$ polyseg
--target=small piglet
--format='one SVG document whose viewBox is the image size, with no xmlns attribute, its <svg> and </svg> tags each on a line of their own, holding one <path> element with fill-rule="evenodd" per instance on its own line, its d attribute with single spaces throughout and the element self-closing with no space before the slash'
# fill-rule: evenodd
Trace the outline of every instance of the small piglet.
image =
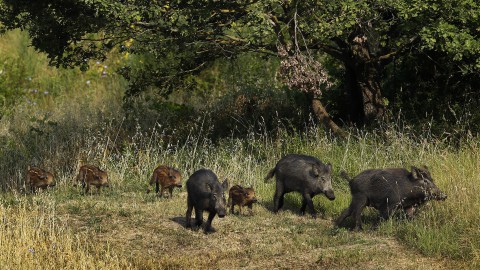
<svg viewBox="0 0 480 270">
<path fill-rule="evenodd" d="M 108 173 L 102 170 L 98 167 L 94 165 L 84 165 L 80 167 L 80 168 L 75 180 L 74 185 L 75 187 L 79 183 L 81 183 L 83 189 L 84 187 L 85 189 L 84 193 L 86 194 L 90 191 L 90 187 L 94 185 L 97 189 L 97 193 L 99 193 L 102 187 L 109 187 L 108 177 Z"/>
<path fill-rule="evenodd" d="M 34 193 L 39 189 L 48 189 L 46 188 L 51 187 L 55 186 L 54 178 L 52 174 L 48 172 L 43 169 L 36 167 L 31 167 L 29 166 L 27 170 L 25 184 L 26 187 L 29 188 L 32 193 Z"/>
<path fill-rule="evenodd" d="M 177 170 L 173 168 L 166 166 L 158 166 L 153 172 L 149 185 L 151 186 L 155 184 L 155 190 L 158 196 L 162 197 L 165 190 L 168 188 L 170 196 L 172 199 L 173 191 L 174 187 L 182 188 L 182 178 L 181 173 Z M 149 193 L 151 189 L 147 188 L 147 193 Z M 161 185 L 161 190 L 160 188 Z"/>
<path fill-rule="evenodd" d="M 342 212 L 340 216 L 335 222 L 338 227 L 348 216 L 352 216 L 355 220 L 355 230 L 362 229 L 361 224 L 361 213 L 366 206 L 371 206 L 378 210 L 383 219 L 388 219 L 395 210 L 402 209 L 411 218 L 414 212 L 417 207 L 429 200 L 445 200 L 447 197 L 434 183 L 430 173 L 427 167 L 419 168 L 412 166 L 411 172 L 403 168 L 373 169 L 367 170 L 361 173 L 352 179 L 349 179 L 347 174 L 342 171 L 342 177 L 348 179 L 352 198 L 350 206 Z"/>
<path fill-rule="evenodd" d="M 230 207 L 230 211 L 233 215 L 234 211 L 234 206 L 238 204 L 239 210 L 239 214 L 243 213 L 242 212 L 242 207 L 244 206 L 248 206 L 251 215 L 253 214 L 252 211 L 252 204 L 257 202 L 257 198 L 256 198 L 254 189 L 250 187 L 246 188 L 243 187 L 239 185 L 234 185 L 236 186 L 231 187 L 229 191 L 228 207 Z"/>
<path fill-rule="evenodd" d="M 212 221 L 217 213 L 220 218 L 223 218 L 226 214 L 226 200 L 224 191 L 228 189 L 228 183 L 226 179 L 221 185 L 216 175 L 210 170 L 204 169 L 200 169 L 192 174 L 186 183 L 187 189 L 187 201 L 186 224 L 187 228 L 191 227 L 191 217 L 193 208 L 195 208 L 195 212 L 196 226 L 201 226 L 203 222 L 203 211 L 209 212 L 209 216 L 204 228 L 205 233 L 209 233 L 215 231 L 211 225 Z"/>
<path fill-rule="evenodd" d="M 334 200 L 335 196 L 332 187 L 331 178 L 332 166 L 329 164 L 325 164 L 316 158 L 310 156 L 294 154 L 289 154 L 281 159 L 276 165 L 268 174 L 264 181 L 266 181 L 276 175 L 276 190 L 274 196 L 274 207 L 273 211 L 276 212 L 283 206 L 284 200 L 284 194 L 294 191 L 301 193 L 303 198 L 300 211 L 304 215 L 307 204 L 313 218 L 317 218 L 314 208 L 312 198 L 317 194 L 323 193 L 329 200 Z"/>
</svg>

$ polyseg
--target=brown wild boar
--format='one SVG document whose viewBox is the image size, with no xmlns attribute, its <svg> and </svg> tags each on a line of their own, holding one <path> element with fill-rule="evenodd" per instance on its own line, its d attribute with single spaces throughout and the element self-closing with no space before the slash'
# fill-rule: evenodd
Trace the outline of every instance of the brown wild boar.
<svg viewBox="0 0 480 270">
<path fill-rule="evenodd" d="M 76 181 L 73 186 L 77 186 L 78 183 L 81 182 L 83 188 L 85 188 L 85 194 L 89 192 L 91 185 L 97 187 L 97 193 L 99 192 L 101 187 L 109 187 L 108 178 L 108 174 L 104 171 L 93 165 L 84 165 L 80 167 L 78 175 L 76 177 Z"/>
<path fill-rule="evenodd" d="M 162 197 L 165 190 L 168 188 L 171 199 L 172 197 L 173 188 L 175 187 L 182 188 L 182 178 L 181 173 L 177 170 L 171 167 L 161 165 L 157 167 L 154 171 L 149 183 L 150 187 L 155 183 L 155 190 L 158 196 Z M 147 188 L 147 193 L 150 193 L 150 188 Z M 161 185 L 161 191 L 160 189 Z M 160 194 L 159 191 L 160 190 Z"/>
<path fill-rule="evenodd" d="M 25 184 L 26 188 L 30 188 L 30 191 L 33 193 L 37 191 L 39 189 L 48 189 L 46 188 L 51 187 L 55 186 L 54 178 L 52 174 L 40 168 L 36 167 L 31 167 L 29 166 L 27 170 Z"/>
<path fill-rule="evenodd" d="M 234 212 L 234 206 L 238 204 L 239 210 L 238 214 L 242 214 L 242 207 L 244 206 L 248 206 L 250 214 L 250 215 L 254 214 L 252 212 L 252 204 L 257 202 L 257 198 L 256 198 L 254 189 L 250 187 L 246 188 L 243 188 L 243 187 L 239 185 L 234 185 L 236 186 L 231 187 L 229 191 L 229 196 L 228 203 L 227 207 L 230 207 L 230 211 L 232 215 Z"/>
</svg>

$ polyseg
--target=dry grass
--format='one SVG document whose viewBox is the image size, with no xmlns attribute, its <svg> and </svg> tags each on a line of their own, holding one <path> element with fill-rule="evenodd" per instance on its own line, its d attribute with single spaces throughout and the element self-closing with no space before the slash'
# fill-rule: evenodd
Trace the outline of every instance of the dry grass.
<svg viewBox="0 0 480 270">
<path fill-rule="evenodd" d="M 355 233 L 333 230 L 329 219 L 315 219 L 298 215 L 296 206 L 274 215 L 261 203 L 254 206 L 254 216 L 243 216 L 229 215 L 223 219 L 216 218 L 213 223 L 217 233 L 206 235 L 200 230 L 195 231 L 184 229 L 186 191 L 176 192 L 173 200 L 153 198 L 152 194 L 133 192 L 116 195 L 109 193 L 97 196 L 84 196 L 59 201 L 49 194 L 43 194 L 34 198 L 16 197 L 17 205 L 0 208 L 0 213 L 3 218 L 0 251 L 2 265 L 12 269 L 56 269 L 60 268 L 71 269 L 236 269 L 240 268 L 253 269 L 305 269 L 309 268 L 352 269 L 360 267 L 368 269 L 448 269 L 461 264 L 438 258 L 425 257 L 400 245 L 397 241 L 389 237 L 384 237 L 374 232 Z M 269 197 L 261 200 L 268 201 Z"/>
<path fill-rule="evenodd" d="M 15 191 L 0 193 L 0 269 L 257 269 L 296 269 L 315 268 L 338 269 L 478 269 L 480 265 L 480 195 L 480 145 L 475 137 L 454 148 L 432 137 L 412 138 L 408 130 L 400 131 L 395 127 L 384 130 L 381 137 L 374 134 L 361 134 L 346 141 L 331 140 L 316 126 L 301 134 L 289 134 L 280 129 L 274 138 L 265 130 L 255 130 L 239 139 L 227 138 L 215 144 L 209 140 L 209 128 L 204 126 L 202 119 L 190 127 L 190 135 L 182 140 L 163 134 L 165 127 L 158 126 L 149 133 L 139 130 L 134 134 L 126 134 L 121 103 L 124 83 L 114 76 L 101 78 L 97 69 L 86 72 L 54 70 L 33 62 L 31 70 L 34 84 L 25 86 L 28 90 L 34 87 L 51 92 L 46 96 L 24 95 L 38 103 L 34 105 L 23 100 L 12 109 L 12 114 L 0 119 L 0 187 L 17 189 L 22 183 L 26 165 L 41 165 L 53 171 L 57 179 L 57 188 L 37 195 L 19 194 Z M 405 167 L 428 164 L 437 185 L 450 196 L 445 202 L 433 202 L 424 206 L 413 221 L 390 220 L 373 229 L 378 213 L 370 210 L 364 213 L 365 232 L 357 233 L 333 228 L 331 222 L 349 204 L 350 196 L 346 182 L 337 175 L 342 169 L 353 175 L 368 168 Z M 145 191 L 151 172 L 159 164 L 174 166 L 182 172 L 185 180 L 196 170 L 203 167 L 211 168 L 221 179 L 228 178 L 231 184 L 253 185 L 260 200 L 254 207 L 254 216 L 230 216 L 212 221 L 217 232 L 209 235 L 185 229 L 186 191 L 176 189 L 173 200 L 159 199 Z M 299 216 L 300 196 L 293 194 L 287 196 L 285 210 L 276 215 L 271 212 L 274 183 L 263 183 L 263 178 L 279 159 L 287 153 L 301 153 L 315 156 L 333 164 L 336 200 L 331 202 L 319 195 L 313 200 L 321 218 L 314 220 L 307 216 Z M 108 170 L 112 188 L 98 195 L 84 196 L 71 186 L 79 158 Z M 15 51 L 15 46 L 6 46 L 7 42 L 0 42 L 0 47 Z"/>
<path fill-rule="evenodd" d="M 58 220 L 60 216 L 56 214 L 55 204 L 51 197 L 33 198 L 17 198 L 17 206 L 6 206 L 2 203 L 0 207 L 0 216 L 2 220 L 0 224 L 0 261 L 3 269 L 126 269 L 131 265 L 125 258 L 119 257 L 106 248 L 106 244 L 96 245 L 90 240 L 87 233 L 79 231 L 74 233 L 72 229 Z"/>
</svg>

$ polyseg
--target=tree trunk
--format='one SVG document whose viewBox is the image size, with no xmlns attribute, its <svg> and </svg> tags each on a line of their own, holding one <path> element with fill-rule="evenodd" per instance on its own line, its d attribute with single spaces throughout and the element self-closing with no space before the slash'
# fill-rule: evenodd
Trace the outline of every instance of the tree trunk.
<svg viewBox="0 0 480 270">
<path fill-rule="evenodd" d="M 311 100 L 312 108 L 315 116 L 318 120 L 322 122 L 327 131 L 331 131 L 333 134 L 342 138 L 346 138 L 348 136 L 347 132 L 346 132 L 337 125 L 332 119 L 328 113 L 318 97 L 310 93 L 309 97 Z"/>
<path fill-rule="evenodd" d="M 378 64 L 371 56 L 366 43 L 359 42 L 351 46 L 351 56 L 345 62 L 347 82 L 347 90 L 349 102 L 349 120 L 359 126 L 368 125 L 377 120 L 382 120 L 385 114 L 385 106 L 381 92 L 379 77 L 381 67 Z"/>
</svg>

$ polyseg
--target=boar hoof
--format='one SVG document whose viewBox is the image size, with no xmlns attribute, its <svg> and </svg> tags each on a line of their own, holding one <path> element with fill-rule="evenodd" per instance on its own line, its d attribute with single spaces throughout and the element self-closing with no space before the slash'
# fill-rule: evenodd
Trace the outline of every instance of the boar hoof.
<svg viewBox="0 0 480 270">
<path fill-rule="evenodd" d="M 206 227 L 204 231 L 205 234 L 215 233 L 216 231 L 217 230 L 212 227 Z"/>
</svg>

